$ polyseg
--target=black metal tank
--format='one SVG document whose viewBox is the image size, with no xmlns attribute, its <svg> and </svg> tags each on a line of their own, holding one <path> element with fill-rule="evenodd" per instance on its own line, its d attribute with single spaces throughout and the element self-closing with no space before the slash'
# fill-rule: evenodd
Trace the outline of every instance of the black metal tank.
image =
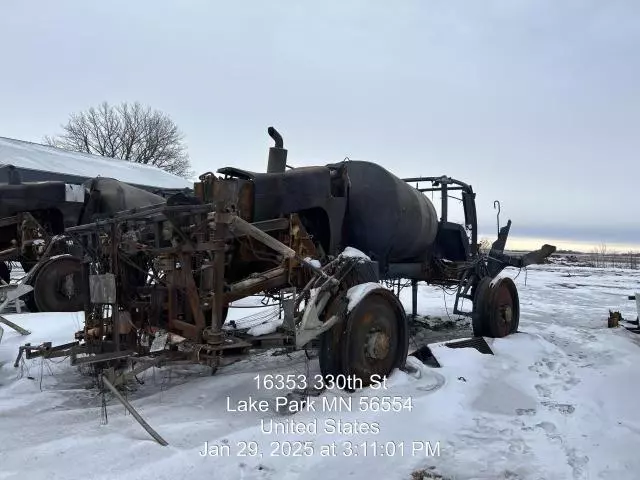
<svg viewBox="0 0 640 480">
<path fill-rule="evenodd" d="M 347 161 L 337 164 L 327 166 L 331 169 L 344 169 L 348 176 L 349 184 L 347 210 L 344 223 L 342 245 L 356 248 L 382 264 L 408 262 L 417 262 L 425 259 L 435 241 L 438 228 L 437 212 L 429 199 L 422 193 L 377 164 L 363 161 Z"/>
</svg>

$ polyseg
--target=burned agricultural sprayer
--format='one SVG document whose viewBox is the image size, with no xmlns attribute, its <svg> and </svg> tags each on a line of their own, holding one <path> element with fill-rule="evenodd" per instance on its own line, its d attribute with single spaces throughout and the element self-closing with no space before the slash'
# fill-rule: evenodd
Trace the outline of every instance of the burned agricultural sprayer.
<svg viewBox="0 0 640 480">
<path fill-rule="evenodd" d="M 173 361 L 199 362 L 216 368 L 246 353 L 266 338 L 278 338 L 295 349 L 317 344 L 322 374 L 355 376 L 367 384 L 374 374 L 384 376 L 405 363 L 409 342 L 408 318 L 399 299 L 379 281 L 400 278 L 412 280 L 415 316 L 418 281 L 457 288 L 454 314 L 471 317 L 475 336 L 503 337 L 518 330 L 520 300 L 513 280 L 496 276 L 506 267 L 540 263 L 555 251 L 553 245 L 517 258 L 503 253 L 511 222 L 501 229 L 488 256 L 478 250 L 475 194 L 471 186 L 446 176 L 400 179 L 373 162 L 349 161 L 329 165 L 287 169 L 287 151 L 279 134 L 272 128 L 268 129 L 276 145 L 270 149 L 266 174 L 228 167 L 201 176 L 192 196 L 179 195 L 168 199 L 167 203 L 118 212 L 113 217 L 67 229 L 67 234 L 82 248 L 85 327 L 75 335 L 78 342 L 58 348 L 25 348 L 27 357 L 71 355 L 73 364 L 90 363 L 100 367 L 130 364 L 134 373 L 150 366 Z M 257 294 L 284 300 L 284 321 L 279 333 L 252 337 L 224 326 L 230 303 Z M 448 196 L 452 190 L 460 191 L 466 219 L 464 225 L 448 222 Z M 441 219 L 424 192 L 441 191 Z M 460 299 L 469 299 L 473 307 L 468 312 L 461 309 Z"/>
</svg>

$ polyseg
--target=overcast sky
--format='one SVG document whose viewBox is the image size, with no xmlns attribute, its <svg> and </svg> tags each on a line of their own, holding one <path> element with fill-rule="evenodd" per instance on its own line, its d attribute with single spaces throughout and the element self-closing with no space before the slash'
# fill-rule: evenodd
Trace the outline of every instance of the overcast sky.
<svg viewBox="0 0 640 480">
<path fill-rule="evenodd" d="M 61 1 L 34 2 L 2 0 L 0 18 L 0 136 L 40 142 L 46 134 L 58 133 L 68 114 L 105 101 L 139 101 L 168 113 L 184 131 L 195 170 L 200 173 L 231 165 L 264 171 L 270 141 L 265 130 L 272 124 L 282 133 L 294 166 L 331 163 L 347 157 L 377 162 L 400 176 L 449 174 L 471 183 L 476 191 L 482 232 L 495 233 L 494 199 L 502 201 L 501 220 L 513 219 L 512 236 L 640 245 L 637 184 L 640 178 L 640 1 L 525 1 L 516 0 L 452 2 L 448 0 L 348 1 L 217 1 L 211 0 Z"/>
</svg>

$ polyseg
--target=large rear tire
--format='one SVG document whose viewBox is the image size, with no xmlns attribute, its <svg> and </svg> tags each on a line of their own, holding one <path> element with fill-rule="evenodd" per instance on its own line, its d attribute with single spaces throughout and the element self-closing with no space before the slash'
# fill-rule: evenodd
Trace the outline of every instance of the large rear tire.
<svg viewBox="0 0 640 480">
<path fill-rule="evenodd" d="M 486 317 L 486 304 L 489 288 L 491 281 L 491 277 L 483 277 L 478 283 L 475 289 L 473 299 L 472 326 L 474 335 L 476 337 L 490 336 L 489 334 Z"/>
<path fill-rule="evenodd" d="M 76 312 L 84 309 L 84 298 L 81 287 L 82 264 L 79 258 L 68 256 L 53 258 L 39 268 L 33 281 L 33 300 L 39 312 Z"/>
<path fill-rule="evenodd" d="M 491 336 L 495 338 L 501 338 L 513 333 L 517 332 L 519 325 L 519 315 L 520 311 L 519 304 L 519 297 L 515 283 L 511 278 L 505 277 L 498 280 L 490 290 L 489 302 L 490 314 L 490 324 L 489 324 Z"/>
<path fill-rule="evenodd" d="M 492 280 L 488 276 L 479 282 L 474 299 L 473 327 L 475 336 L 485 336 L 495 338 L 502 338 L 517 332 L 519 325 L 519 297 L 515 283 L 511 278 L 505 277 Z"/>
</svg>

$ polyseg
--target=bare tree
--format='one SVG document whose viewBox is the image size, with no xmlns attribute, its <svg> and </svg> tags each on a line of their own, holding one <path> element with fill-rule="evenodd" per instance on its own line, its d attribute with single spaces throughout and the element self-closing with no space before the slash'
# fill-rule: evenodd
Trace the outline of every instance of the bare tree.
<svg viewBox="0 0 640 480">
<path fill-rule="evenodd" d="M 615 262 L 611 256 L 607 258 L 607 245 L 603 242 L 598 246 L 594 247 L 591 251 L 591 262 L 593 267 L 600 268 L 607 268 L 607 260 L 609 259 L 611 263 L 611 266 L 615 267 Z"/>
<path fill-rule="evenodd" d="M 591 266 L 595 267 L 596 268 L 601 268 L 603 267 L 601 255 L 600 255 L 598 247 L 594 247 L 591 251 Z"/>
<path fill-rule="evenodd" d="M 124 102 L 115 107 L 104 102 L 97 107 L 92 107 L 85 111 L 71 115 L 69 120 L 63 127 L 63 133 L 53 137 L 45 136 L 45 142 L 49 145 L 68 150 L 121 159 L 137 163 L 153 165 L 168 172 L 187 178 L 193 174 L 186 148 L 183 135 L 174 122 L 165 113 L 143 106 L 137 102 L 131 104 Z"/>
<path fill-rule="evenodd" d="M 601 260 L 601 267 L 603 268 L 607 268 L 607 245 L 603 242 L 602 241 L 599 247 L 597 247 L 599 256 Z"/>
</svg>

